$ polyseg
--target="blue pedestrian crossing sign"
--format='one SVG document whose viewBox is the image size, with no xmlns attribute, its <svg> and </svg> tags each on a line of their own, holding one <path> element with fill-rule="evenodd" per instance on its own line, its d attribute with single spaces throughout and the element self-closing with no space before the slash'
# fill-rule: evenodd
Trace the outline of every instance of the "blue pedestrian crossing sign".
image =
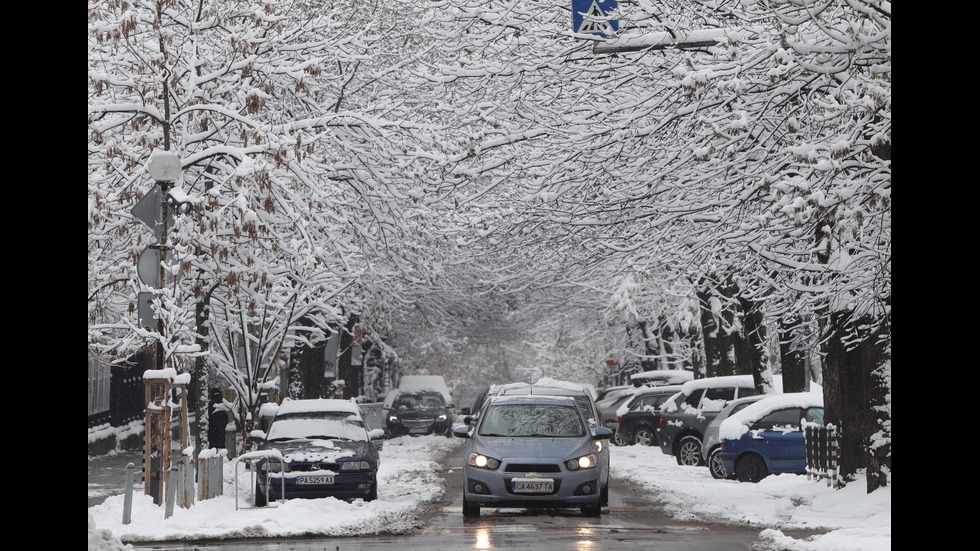
<svg viewBox="0 0 980 551">
<path fill-rule="evenodd" d="M 608 19 L 609 14 L 618 7 L 617 0 L 572 0 L 572 20 L 573 32 L 580 33 L 598 34 L 604 37 L 613 37 L 618 30 L 618 20 L 612 20 Z"/>
</svg>

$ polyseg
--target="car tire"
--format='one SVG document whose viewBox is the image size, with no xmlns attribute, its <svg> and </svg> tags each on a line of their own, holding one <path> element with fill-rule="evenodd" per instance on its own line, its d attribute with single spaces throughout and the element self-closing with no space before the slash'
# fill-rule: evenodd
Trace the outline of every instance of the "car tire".
<svg viewBox="0 0 980 551">
<path fill-rule="evenodd" d="M 463 502 L 462 513 L 464 517 L 469 518 L 476 517 L 480 517 L 480 506 L 472 503 L 467 500 L 464 495 Z"/>
<path fill-rule="evenodd" d="M 747 482 L 756 483 L 769 475 L 766 465 L 762 458 L 754 454 L 750 454 L 740 457 L 735 464 L 735 474 L 739 482 Z"/>
<path fill-rule="evenodd" d="M 632 445 L 633 443 L 623 436 L 618 429 L 614 433 L 612 440 L 613 445 L 622 446 Z"/>
<path fill-rule="evenodd" d="M 607 482 L 602 488 L 600 494 L 600 506 L 608 506 L 609 500 L 609 488 Z"/>
<path fill-rule="evenodd" d="M 645 426 L 641 426 L 636 429 L 633 434 L 633 442 L 638 445 L 651 446 L 656 445 L 656 438 L 653 430 Z"/>
<path fill-rule="evenodd" d="M 375 477 L 372 481 L 372 489 L 368 495 L 364 499 L 365 502 L 368 502 L 376 500 L 378 496 L 378 489 L 377 478 Z"/>
<path fill-rule="evenodd" d="M 720 446 L 716 446 L 710 450 L 706 461 L 706 465 L 714 479 L 734 479 L 734 476 L 728 473 L 720 459 L 721 448 Z"/>
<path fill-rule="evenodd" d="M 587 517 L 600 517 L 602 508 L 601 504 L 597 502 L 596 504 L 582 505 L 580 508 L 583 515 Z"/>
<path fill-rule="evenodd" d="M 677 446 L 675 457 L 678 465 L 685 466 L 699 466 L 704 465 L 704 461 L 701 456 L 701 452 L 702 444 L 701 439 L 693 435 L 689 435 L 682 438 Z"/>
</svg>

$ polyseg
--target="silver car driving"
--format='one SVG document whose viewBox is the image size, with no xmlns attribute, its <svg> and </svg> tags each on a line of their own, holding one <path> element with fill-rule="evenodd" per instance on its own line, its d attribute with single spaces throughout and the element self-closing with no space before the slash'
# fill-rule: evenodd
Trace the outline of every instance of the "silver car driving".
<svg viewBox="0 0 980 551">
<path fill-rule="evenodd" d="M 596 448 L 596 441 L 611 439 L 613 431 L 600 426 L 592 430 L 572 397 L 531 394 L 491 397 L 472 425 L 457 426 L 453 434 L 465 439 L 463 465 L 464 480 L 463 513 L 465 517 L 479 516 L 481 507 L 508 508 L 579 508 L 585 516 L 600 517 L 602 508 L 599 460 Z"/>
</svg>

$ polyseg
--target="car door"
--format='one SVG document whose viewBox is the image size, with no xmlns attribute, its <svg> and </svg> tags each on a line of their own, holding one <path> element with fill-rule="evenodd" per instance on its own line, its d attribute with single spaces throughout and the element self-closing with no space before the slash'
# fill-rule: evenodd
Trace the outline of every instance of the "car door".
<svg viewBox="0 0 980 551">
<path fill-rule="evenodd" d="M 801 468 L 805 470 L 805 462 L 806 458 L 804 438 L 800 421 L 804 414 L 804 408 L 794 406 L 774 410 L 761 418 L 751 426 L 752 448 L 765 458 L 772 473 L 793 472 L 800 472 Z"/>
</svg>

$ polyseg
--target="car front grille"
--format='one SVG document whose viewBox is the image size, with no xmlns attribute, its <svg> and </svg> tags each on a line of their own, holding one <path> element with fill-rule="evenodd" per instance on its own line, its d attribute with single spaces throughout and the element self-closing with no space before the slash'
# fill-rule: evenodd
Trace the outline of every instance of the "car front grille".
<svg viewBox="0 0 980 551">
<path fill-rule="evenodd" d="M 560 473 L 561 469 L 559 465 L 555 464 L 519 463 L 512 463 L 506 465 L 505 472 L 516 473 L 529 473 L 533 472 L 540 473 Z"/>
<path fill-rule="evenodd" d="M 435 420 L 434 418 L 421 418 L 417 419 L 402 419 L 403 425 L 409 428 L 427 428 L 431 426 Z"/>
<path fill-rule="evenodd" d="M 329 463 L 327 462 L 321 463 L 294 462 L 288 464 L 288 468 L 289 472 L 327 471 L 339 472 L 339 468 L 337 463 Z"/>
</svg>

